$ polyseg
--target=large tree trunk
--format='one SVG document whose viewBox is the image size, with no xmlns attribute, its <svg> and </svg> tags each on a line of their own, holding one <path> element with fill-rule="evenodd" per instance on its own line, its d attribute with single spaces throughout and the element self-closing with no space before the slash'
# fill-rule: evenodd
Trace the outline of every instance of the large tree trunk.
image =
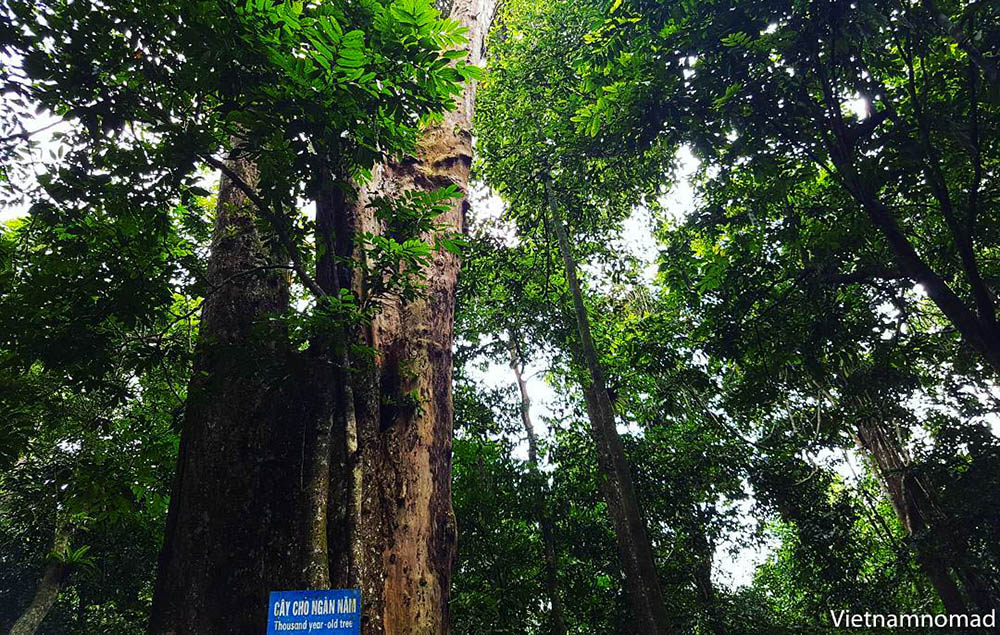
<svg viewBox="0 0 1000 635">
<path fill-rule="evenodd" d="M 857 435 L 858 443 L 871 458 L 884 485 L 894 509 L 904 529 L 913 542 L 918 563 L 938 594 L 948 612 L 954 614 L 967 613 L 968 607 L 952 572 L 960 579 L 970 601 L 982 612 L 990 612 L 996 605 L 974 571 L 968 569 L 962 561 L 966 551 L 953 535 L 942 536 L 937 527 L 941 518 L 926 482 L 914 474 L 898 439 L 881 422 L 868 420 L 859 425 Z"/>
<path fill-rule="evenodd" d="M 270 317 L 288 309 L 289 283 L 277 245 L 256 226 L 257 211 L 233 180 L 224 176 L 220 188 L 209 268 L 211 288 L 203 307 L 198 356 L 189 387 L 178 464 L 156 584 L 150 630 L 151 634 L 260 633 L 265 629 L 268 593 L 272 590 L 328 587 L 326 516 L 328 452 L 322 428 L 330 422 L 329 399 L 313 387 L 331 385 L 329 363 L 289 349 L 285 329 Z M 228 164 L 235 175 L 251 188 L 257 183 L 256 167 L 243 159 Z"/>
<path fill-rule="evenodd" d="M 373 367 L 356 362 L 354 394 L 362 488 L 359 524 L 355 532 L 335 531 L 341 546 L 356 554 L 350 573 L 334 572 L 337 579 L 355 579 L 363 591 L 363 629 L 366 634 L 441 633 L 448 632 L 448 604 L 457 530 L 451 502 L 452 380 L 452 354 L 455 290 L 459 267 L 458 256 L 439 250 L 426 271 L 426 294 L 414 301 L 386 300 L 364 337 L 378 353 Z M 371 183 L 362 190 L 350 215 L 354 231 L 382 232 L 367 205 L 374 197 L 395 195 L 411 188 L 431 189 L 454 184 L 466 193 L 472 156 L 471 120 L 475 86 L 467 87 L 456 111 L 445 114 L 442 122 L 424 131 L 415 160 L 376 167 Z M 484 38 L 492 16 L 493 0 L 453 0 L 443 11 L 469 29 L 471 63 L 481 63 Z M 464 199 L 437 220 L 446 226 L 462 232 L 468 203 Z M 358 298 L 366 298 L 367 290 L 357 287 Z"/>
<path fill-rule="evenodd" d="M 360 526 L 363 477 L 358 452 L 358 432 L 350 350 L 350 344 L 358 337 L 356 326 L 345 322 L 334 329 L 332 341 L 314 343 L 317 349 L 325 348 L 332 368 L 334 434 L 331 457 L 335 463 L 327 476 L 330 480 L 327 510 L 329 521 L 327 528 L 331 583 L 339 588 L 355 588 L 359 586 L 358 567 L 361 558 L 359 541 L 354 540 Z M 317 244 L 321 246 L 317 260 L 317 283 L 329 295 L 339 294 L 343 289 L 351 290 L 352 272 L 348 264 L 353 255 L 352 232 L 348 191 L 353 190 L 346 181 L 334 182 L 329 175 L 323 175 L 317 200 Z"/>
<path fill-rule="evenodd" d="M 520 413 L 528 444 L 528 466 L 532 476 L 538 485 L 538 497 L 539 501 L 538 520 L 542 535 L 545 584 L 551 604 L 551 634 L 556 635 L 565 635 L 567 631 L 564 619 L 563 607 L 558 587 L 558 564 L 555 540 L 555 528 L 547 508 L 547 500 L 549 496 L 549 490 L 546 479 L 539 469 L 537 447 L 537 440 L 530 414 L 530 399 L 523 373 L 524 364 L 518 349 L 517 339 L 512 330 L 508 330 L 508 340 L 511 367 L 514 373 L 521 400 Z"/>
<path fill-rule="evenodd" d="M 46 565 L 32 601 L 21 616 L 14 624 L 9 635 L 34 635 L 57 600 L 61 587 L 67 573 L 67 565 L 63 562 L 53 558 Z M 69 545 L 70 533 L 66 525 L 57 523 L 53 543 L 52 553 L 64 553 Z"/>
<path fill-rule="evenodd" d="M 361 586 L 367 633 L 446 632 L 448 595 L 456 532 L 450 493 L 452 327 L 458 259 L 450 253 L 438 253 L 427 272 L 428 296 L 412 303 L 388 302 L 365 337 L 381 354 L 372 372 L 352 372 L 349 330 L 340 327 L 314 337 L 307 352 L 291 351 L 283 328 L 268 318 L 288 309 L 288 278 L 274 271 L 284 262 L 254 221 L 257 212 L 243 190 L 226 177 L 222 182 L 209 274 L 219 288 L 206 299 L 201 329 L 201 348 L 189 390 L 177 474 L 159 570 L 150 633 L 259 632 L 264 626 L 267 594 L 269 590 Z M 393 195 L 412 187 L 431 188 L 454 184 L 466 190 L 471 160 L 471 120 L 473 87 L 469 87 L 458 110 L 424 134 L 416 160 L 377 168 L 372 184 L 352 204 L 329 175 L 322 175 L 317 201 L 317 277 L 309 286 L 318 300 L 361 278 L 340 269 L 332 255 L 350 256 L 351 236 L 360 230 L 380 231 L 367 204 L 373 196 Z M 455 0 L 449 14 L 470 29 L 473 62 L 479 62 L 492 4 L 489 0 Z M 257 171 L 247 161 L 230 164 L 231 176 L 253 187 Z M 461 231 L 467 203 L 463 201 L 438 220 Z"/>
<path fill-rule="evenodd" d="M 626 591 L 631 605 L 634 632 L 646 634 L 658 634 L 671 632 L 661 592 L 651 546 L 643 521 L 628 465 L 616 426 L 614 413 L 603 370 L 596 351 L 576 270 L 576 264 L 565 225 L 550 186 L 546 180 L 552 224 L 556 233 L 575 310 L 582 354 L 588 376 L 583 390 L 602 477 L 601 486 L 616 534 L 621 563 L 624 573 Z"/>
</svg>

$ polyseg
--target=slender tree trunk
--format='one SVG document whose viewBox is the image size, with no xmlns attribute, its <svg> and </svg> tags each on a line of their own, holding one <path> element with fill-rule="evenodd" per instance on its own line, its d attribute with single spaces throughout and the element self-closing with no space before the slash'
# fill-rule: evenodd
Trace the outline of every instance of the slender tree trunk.
<svg viewBox="0 0 1000 635">
<path fill-rule="evenodd" d="M 904 529 L 914 542 L 917 561 L 941 599 L 947 611 L 953 614 L 967 613 L 967 606 L 957 583 L 949 570 L 949 564 L 954 558 L 941 553 L 939 541 L 935 540 L 933 503 L 924 485 L 908 469 L 908 464 L 894 435 L 886 431 L 881 423 L 876 421 L 866 421 L 858 427 L 857 441 L 874 462 L 895 511 Z M 930 536 L 920 536 L 926 532 Z"/>
<path fill-rule="evenodd" d="M 510 364 L 515 376 L 521 400 L 520 413 L 528 444 L 529 470 L 538 485 L 539 504 L 538 519 L 543 541 L 543 553 L 546 588 L 551 602 L 551 632 L 555 635 L 564 635 L 567 631 L 564 619 L 563 607 L 558 587 L 558 564 L 555 540 L 555 528 L 547 507 L 549 491 L 545 476 L 540 472 L 538 464 L 537 440 L 530 414 L 530 400 L 523 374 L 523 362 L 517 348 L 517 339 L 512 330 L 508 330 L 508 343 L 511 360 Z"/>
<path fill-rule="evenodd" d="M 626 589 L 632 609 L 635 633 L 656 634 L 671 632 L 661 592 L 651 546 L 642 518 L 630 473 L 615 422 L 615 417 L 604 374 L 594 344 L 578 278 L 570 241 L 550 184 L 546 180 L 552 223 L 556 233 L 575 310 L 583 357 L 588 373 L 584 394 L 602 475 L 601 485 L 618 541 L 619 554 L 624 572 Z"/>
<path fill-rule="evenodd" d="M 224 177 L 220 185 L 208 278 L 216 287 L 204 302 L 197 360 L 189 387 L 177 469 L 160 560 L 149 631 L 156 634 L 261 633 L 265 628 L 268 593 L 273 590 L 328 587 L 326 514 L 319 511 L 327 500 L 329 456 L 323 421 L 330 422 L 329 397 L 315 386 L 332 386 L 328 361 L 290 350 L 284 328 L 271 317 L 288 309 L 290 282 L 281 267 L 285 261 L 270 236 L 258 229 L 256 208 L 231 179 Z M 246 185 L 257 186 L 256 166 L 238 159 L 228 166 Z"/>
<path fill-rule="evenodd" d="M 12 627 L 9 635 L 34 635 L 57 600 L 61 587 L 67 573 L 67 565 L 55 559 L 51 559 L 46 565 L 32 601 Z M 70 537 L 70 532 L 65 524 L 57 523 L 53 543 L 53 552 L 57 553 L 64 552 L 69 545 Z"/>
<path fill-rule="evenodd" d="M 366 634 L 447 633 L 451 569 L 455 554 L 457 529 L 451 502 L 452 380 L 452 354 L 455 290 L 459 266 L 458 256 L 439 250 L 426 270 L 427 287 L 424 296 L 412 302 L 386 301 L 365 335 L 365 341 L 378 352 L 375 364 L 356 364 L 354 395 L 362 488 L 359 525 L 353 535 L 341 536 L 358 555 L 354 571 L 363 593 L 363 629 Z M 432 189 L 453 184 L 466 192 L 472 156 L 471 119 L 475 85 L 467 86 L 456 111 L 445 114 L 442 122 L 424 131 L 415 160 L 379 166 L 349 214 L 355 231 L 383 231 L 366 205 L 375 197 L 396 195 L 410 188 Z M 483 41 L 492 16 L 493 0 L 453 0 L 442 10 L 469 29 L 471 63 L 482 62 Z M 462 232 L 468 203 L 464 199 L 437 220 L 447 227 Z M 366 292 L 355 275 L 357 297 L 366 298 Z"/>
<path fill-rule="evenodd" d="M 701 510 L 695 507 L 692 512 L 692 516 L 696 519 L 697 525 L 691 536 L 691 546 L 696 559 L 696 564 L 694 572 L 695 584 L 698 597 L 708 618 L 708 625 L 714 635 L 727 635 L 727 631 L 718 613 L 715 590 L 712 580 L 712 569 L 714 557 L 714 549 L 707 536 L 708 525 Z"/>
<path fill-rule="evenodd" d="M 356 326 L 345 322 L 334 329 L 333 340 L 317 344 L 327 349 L 333 371 L 331 378 L 335 389 L 333 393 L 334 446 L 332 454 L 335 464 L 328 477 L 331 481 L 327 510 L 330 517 L 328 536 L 331 582 L 339 588 L 359 587 L 358 564 L 361 558 L 359 541 L 355 539 L 360 524 L 363 475 L 358 454 L 358 429 L 349 345 L 357 336 Z M 323 175 L 317 200 L 317 244 L 322 245 L 317 263 L 317 283 L 331 296 L 351 287 L 352 271 L 348 264 L 353 256 L 352 231 L 346 181 L 334 182 L 329 175 Z"/>
</svg>

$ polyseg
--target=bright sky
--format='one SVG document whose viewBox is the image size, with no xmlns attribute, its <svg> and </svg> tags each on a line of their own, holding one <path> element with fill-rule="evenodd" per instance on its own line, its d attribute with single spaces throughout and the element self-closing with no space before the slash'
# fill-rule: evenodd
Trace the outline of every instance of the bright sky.
<svg viewBox="0 0 1000 635">
<path fill-rule="evenodd" d="M 32 140 L 38 143 L 31 157 L 37 161 L 43 161 L 50 158 L 50 153 L 56 151 L 59 146 L 53 139 L 53 135 L 59 132 L 66 132 L 69 128 L 68 124 L 62 123 L 59 117 L 55 116 L 48 112 L 44 112 L 23 123 L 24 129 L 29 132 L 41 131 L 32 136 Z M 27 214 L 28 205 L 21 205 L 16 207 L 6 208 L 0 208 L 0 223 Z M 14 130 L 13 133 L 20 133 L 22 130 Z M 33 183 L 17 185 L 35 185 Z"/>
</svg>

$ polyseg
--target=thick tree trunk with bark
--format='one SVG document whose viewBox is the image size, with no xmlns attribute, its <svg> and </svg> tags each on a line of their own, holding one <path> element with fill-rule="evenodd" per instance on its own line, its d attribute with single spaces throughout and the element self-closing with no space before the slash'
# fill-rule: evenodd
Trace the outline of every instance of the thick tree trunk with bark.
<svg viewBox="0 0 1000 635">
<path fill-rule="evenodd" d="M 935 589 L 949 613 L 959 614 L 968 612 L 968 605 L 952 572 L 960 579 L 970 602 L 981 612 L 988 612 L 996 606 L 976 574 L 963 566 L 964 548 L 953 535 L 945 535 L 938 529 L 941 513 L 936 506 L 927 483 L 914 474 L 897 437 L 879 421 L 866 421 L 858 426 L 857 437 L 858 443 L 871 458 L 884 485 L 897 516 L 908 536 L 913 539 L 918 563 Z"/>
<path fill-rule="evenodd" d="M 524 363 L 518 350 L 517 339 L 512 330 L 508 330 L 508 342 L 511 360 L 510 364 L 515 376 L 521 400 L 520 413 L 528 444 L 528 467 L 539 488 L 538 495 L 540 505 L 538 519 L 543 541 L 543 550 L 545 585 L 551 604 L 551 632 L 555 635 L 563 635 L 567 633 L 562 602 L 558 586 L 558 562 L 555 541 L 555 527 L 547 508 L 547 502 L 549 491 L 545 476 L 540 472 L 538 464 L 537 439 L 530 414 L 530 399 L 523 373 Z"/>
<path fill-rule="evenodd" d="M 626 591 L 632 608 L 633 628 L 635 633 L 658 634 L 671 632 L 658 578 L 652 551 L 615 421 L 615 417 L 603 370 L 596 351 L 576 270 L 576 264 L 565 225 L 550 186 L 546 180 L 552 224 L 556 233 L 575 310 L 583 360 L 589 375 L 583 389 L 602 476 L 601 485 L 618 541 L 619 556 L 624 573 Z"/>
<path fill-rule="evenodd" d="M 34 635 L 57 600 L 63 582 L 68 572 L 66 563 L 51 558 L 46 565 L 32 601 L 12 627 L 9 635 Z M 64 553 L 69 545 L 70 537 L 70 532 L 65 524 L 56 524 L 52 553 Z"/>
<path fill-rule="evenodd" d="M 356 325 L 345 322 L 335 328 L 330 340 L 313 343 L 317 353 L 326 352 L 332 369 L 333 433 L 331 457 L 334 463 L 327 477 L 331 480 L 328 495 L 328 543 L 331 583 L 338 588 L 355 588 L 359 586 L 357 567 L 361 557 L 358 541 L 353 539 L 357 534 L 360 523 L 363 477 L 358 450 L 358 430 L 350 351 L 350 344 L 357 336 Z M 317 200 L 317 244 L 321 246 L 317 260 L 317 283 L 327 295 L 338 295 L 342 289 L 351 290 L 352 272 L 348 264 L 353 255 L 351 218 L 346 179 L 337 183 L 328 175 L 323 175 Z"/>
<path fill-rule="evenodd" d="M 331 370 L 326 360 L 290 351 L 284 327 L 271 317 L 288 309 L 289 280 L 276 244 L 257 227 L 257 210 L 231 178 L 223 177 L 220 188 L 208 275 L 212 287 L 203 306 L 198 357 L 189 387 L 178 464 L 156 584 L 150 632 L 155 634 L 260 633 L 265 629 L 268 592 L 272 590 L 318 588 L 329 586 L 326 525 L 329 455 L 322 428 L 331 419 L 329 399 L 311 387 L 331 385 Z M 244 184 L 254 187 L 258 178 L 253 164 L 238 159 L 227 166 Z"/>
<path fill-rule="evenodd" d="M 451 503 L 452 363 L 454 308 L 459 258 L 450 252 L 438 251 L 426 271 L 426 291 L 422 297 L 407 304 L 397 299 L 382 301 L 382 309 L 365 333 L 364 341 L 378 352 L 374 365 L 355 362 L 354 395 L 361 489 L 357 530 L 335 530 L 340 549 L 348 549 L 355 554 L 350 572 L 334 571 L 334 578 L 356 580 L 363 593 L 363 627 L 365 634 L 448 633 L 448 608 L 452 563 L 455 555 L 457 530 Z M 471 120 L 475 86 L 467 86 L 456 111 L 445 114 L 442 122 L 424 131 L 415 159 L 376 167 L 371 183 L 363 189 L 348 216 L 354 231 L 382 232 L 367 204 L 375 197 L 395 195 L 411 188 L 432 189 L 454 184 L 465 194 L 472 160 Z M 454 0 L 441 10 L 469 29 L 471 63 L 481 63 L 484 38 L 492 16 L 493 0 Z M 447 227 L 462 232 L 468 203 L 464 199 L 437 220 Z M 367 292 L 354 275 L 357 296 L 365 299 Z"/>
<path fill-rule="evenodd" d="M 450 578 L 456 531 L 450 493 L 452 411 L 451 389 L 454 295 L 459 260 L 452 253 L 438 252 L 427 272 L 427 296 L 412 303 L 388 302 L 363 338 L 381 353 L 371 369 L 350 357 L 351 328 L 341 325 L 314 336 L 306 352 L 292 351 L 283 328 L 269 317 L 285 312 L 289 301 L 285 259 L 254 219 L 269 212 L 253 206 L 254 166 L 241 160 L 224 167 L 209 273 L 215 288 L 206 300 L 201 329 L 201 348 L 190 387 L 176 479 L 155 594 L 150 633 L 259 633 L 265 626 L 269 590 L 361 586 L 365 633 L 447 633 Z M 351 239 L 356 231 L 380 231 L 367 204 L 374 196 L 392 196 L 410 188 L 434 188 L 453 184 L 465 191 L 471 163 L 471 120 L 473 87 L 468 87 L 458 110 L 424 133 L 416 160 L 379 167 L 370 186 L 351 202 L 333 175 L 321 175 L 317 203 L 315 280 L 309 278 L 297 258 L 291 264 L 319 302 L 360 280 L 332 256 L 351 257 Z M 470 28 L 473 62 L 479 62 L 492 8 L 490 0 L 455 0 L 449 14 Z M 464 200 L 438 220 L 462 231 L 467 204 Z"/>
</svg>

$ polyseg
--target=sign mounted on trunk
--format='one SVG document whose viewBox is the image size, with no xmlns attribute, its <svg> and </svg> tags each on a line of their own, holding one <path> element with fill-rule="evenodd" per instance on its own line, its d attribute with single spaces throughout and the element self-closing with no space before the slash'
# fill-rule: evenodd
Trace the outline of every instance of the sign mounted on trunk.
<svg viewBox="0 0 1000 635">
<path fill-rule="evenodd" d="M 275 635 L 291 633 L 304 633 L 322 635 L 360 635 L 361 609 L 361 598 L 359 589 L 340 589 L 336 590 L 315 590 L 270 592 L 267 635 Z"/>
</svg>

